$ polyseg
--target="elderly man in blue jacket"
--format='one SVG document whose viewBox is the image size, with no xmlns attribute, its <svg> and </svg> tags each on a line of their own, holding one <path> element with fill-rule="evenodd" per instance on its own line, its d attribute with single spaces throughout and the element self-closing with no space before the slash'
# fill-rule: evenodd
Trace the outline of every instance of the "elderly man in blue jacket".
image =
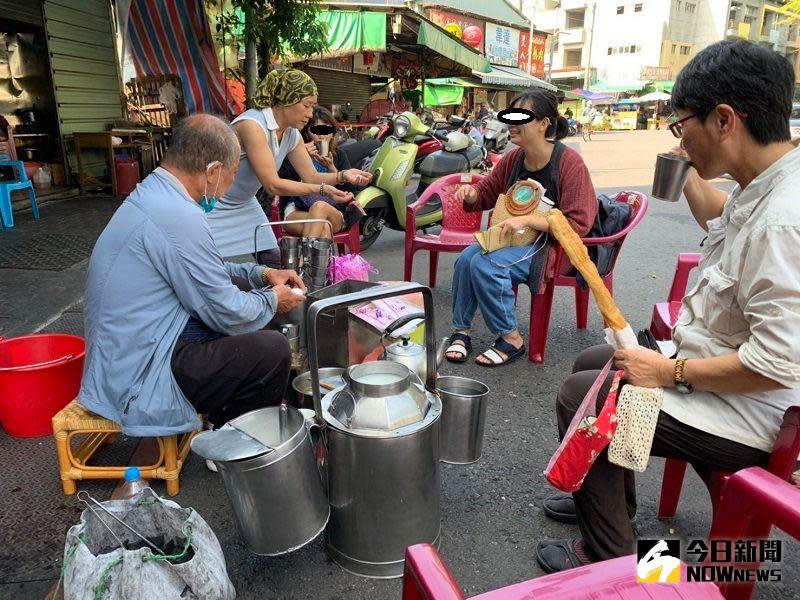
<svg viewBox="0 0 800 600">
<path fill-rule="evenodd" d="M 301 279 L 292 271 L 279 271 L 254 264 L 225 263 L 215 245 L 205 214 L 231 184 L 237 171 L 240 149 L 236 136 L 224 121 L 209 115 L 195 115 L 184 119 L 174 132 L 172 143 L 162 162 L 120 206 L 97 241 L 90 260 L 87 277 L 85 319 L 87 350 L 79 403 L 87 409 L 119 423 L 126 434 L 137 436 L 162 436 L 199 428 L 198 412 L 207 414 L 210 422 L 216 426 L 253 409 L 279 403 L 287 384 L 291 358 L 288 342 L 279 332 L 261 330 L 277 313 L 288 312 L 305 298 L 290 289 L 290 285 L 305 290 Z"/>
</svg>

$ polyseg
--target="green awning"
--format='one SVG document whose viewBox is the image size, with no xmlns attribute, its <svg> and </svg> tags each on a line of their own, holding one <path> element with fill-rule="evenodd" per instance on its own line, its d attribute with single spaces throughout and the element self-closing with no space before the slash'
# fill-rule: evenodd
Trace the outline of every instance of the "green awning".
<svg viewBox="0 0 800 600">
<path fill-rule="evenodd" d="M 584 96 L 573 92 L 571 90 L 565 89 L 559 86 L 556 86 L 560 92 L 564 93 L 565 100 L 584 100 Z"/>
<path fill-rule="evenodd" d="M 425 85 L 453 85 L 465 88 L 470 88 L 481 87 L 481 85 L 475 81 L 472 81 L 466 78 L 456 77 L 445 77 L 443 78 L 431 78 L 425 80 Z"/>
<path fill-rule="evenodd" d="M 426 81 L 424 88 L 424 93 L 423 104 L 426 106 L 443 106 L 460 105 L 463 99 L 464 87 L 458 85 L 442 84 L 431 84 Z"/>
<path fill-rule="evenodd" d="M 540 87 L 554 92 L 558 90 L 555 85 L 546 82 L 538 78 L 529 75 L 517 68 L 505 66 L 492 65 L 492 69 L 490 73 L 484 73 L 474 72 L 475 75 L 480 78 L 483 84 L 489 85 L 500 86 L 504 88 L 523 89 L 536 87 Z"/>
<path fill-rule="evenodd" d="M 328 25 L 328 38 L 329 50 L 325 56 L 340 56 L 352 54 L 356 52 L 380 52 L 386 50 L 386 13 L 376 12 L 342 11 L 319 11 L 318 20 Z"/>
<path fill-rule="evenodd" d="M 653 87 L 654 91 L 660 91 L 668 93 L 671 93 L 673 87 L 676 81 L 673 80 L 656 80 L 648 83 L 648 88 Z"/>
<path fill-rule="evenodd" d="M 418 44 L 426 46 L 439 54 L 473 70 L 484 73 L 490 72 L 491 68 L 488 60 L 438 27 L 424 20 L 420 20 L 417 40 Z"/>
<path fill-rule="evenodd" d="M 598 82 L 590 87 L 590 91 L 595 92 L 601 92 L 614 93 L 632 91 L 638 91 L 644 88 L 644 86 L 649 82 L 646 80 L 633 80 L 629 81 L 608 81 Z"/>
</svg>

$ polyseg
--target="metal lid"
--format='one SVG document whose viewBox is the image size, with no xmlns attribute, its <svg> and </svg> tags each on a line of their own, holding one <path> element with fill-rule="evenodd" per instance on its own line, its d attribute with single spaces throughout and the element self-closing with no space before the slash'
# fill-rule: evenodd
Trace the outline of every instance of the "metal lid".
<svg viewBox="0 0 800 600">
<path fill-rule="evenodd" d="M 339 429 L 354 431 L 370 430 L 372 436 L 389 436 L 401 429 L 423 421 L 428 413 L 431 403 L 427 392 L 419 382 L 412 383 L 413 374 L 405 365 L 389 361 L 376 361 L 350 367 L 344 377 L 347 384 L 327 394 L 323 400 L 326 421 Z"/>
<path fill-rule="evenodd" d="M 386 353 L 395 356 L 418 356 L 425 353 L 425 348 L 419 344 L 410 341 L 408 337 L 402 336 L 401 341 L 390 345 L 386 347 Z"/>
<path fill-rule="evenodd" d="M 269 453 L 276 454 L 276 459 L 292 449 L 305 434 L 305 418 L 296 408 L 284 406 L 259 409 L 240 416 L 216 430 L 204 432 L 194 437 L 191 443 L 192 450 L 204 458 L 217 462 L 234 462 L 257 457 Z"/>
</svg>

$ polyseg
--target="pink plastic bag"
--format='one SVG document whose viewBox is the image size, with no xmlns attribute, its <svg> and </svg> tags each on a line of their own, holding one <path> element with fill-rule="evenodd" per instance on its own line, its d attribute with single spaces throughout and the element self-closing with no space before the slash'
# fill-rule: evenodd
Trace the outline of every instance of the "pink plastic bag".
<svg viewBox="0 0 800 600">
<path fill-rule="evenodd" d="M 596 403 L 600 388 L 610 372 L 612 361 L 609 360 L 584 398 L 575 414 L 563 439 L 561 444 L 552 457 L 545 471 L 548 481 L 557 489 L 567 492 L 573 492 L 579 489 L 597 457 L 609 445 L 617 426 L 616 403 L 617 394 L 622 371 L 616 372 L 610 389 L 600 413 L 596 412 Z M 596 419 L 591 424 L 583 420 L 596 415 Z"/>
<path fill-rule="evenodd" d="M 333 256 L 330 262 L 328 274 L 329 278 L 332 283 L 336 283 L 348 279 L 362 281 L 369 281 L 369 274 L 379 272 L 367 261 L 357 254 L 346 254 L 341 256 Z"/>
</svg>

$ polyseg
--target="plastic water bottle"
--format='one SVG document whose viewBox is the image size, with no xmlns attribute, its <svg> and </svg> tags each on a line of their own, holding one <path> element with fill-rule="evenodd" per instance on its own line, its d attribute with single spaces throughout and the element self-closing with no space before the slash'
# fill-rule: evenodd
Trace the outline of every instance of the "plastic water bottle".
<svg viewBox="0 0 800 600">
<path fill-rule="evenodd" d="M 119 492 L 118 499 L 128 499 L 134 496 L 144 489 L 150 487 L 146 480 L 142 478 L 139 468 L 134 466 L 127 469 L 124 474 L 125 478 L 125 482 Z"/>
</svg>

